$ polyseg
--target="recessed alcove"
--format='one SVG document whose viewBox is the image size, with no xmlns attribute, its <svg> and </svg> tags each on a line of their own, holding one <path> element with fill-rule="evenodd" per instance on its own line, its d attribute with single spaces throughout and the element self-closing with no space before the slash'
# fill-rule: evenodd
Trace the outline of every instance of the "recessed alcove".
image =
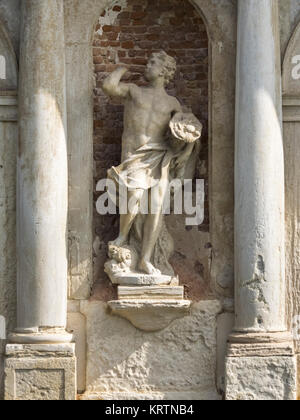
<svg viewBox="0 0 300 420">
<path fill-rule="evenodd" d="M 177 70 L 175 78 L 167 88 L 168 93 L 176 97 L 184 107 L 190 108 L 204 126 L 200 152 L 197 161 L 196 178 L 205 180 L 206 199 L 205 204 L 205 219 L 202 225 L 191 227 L 185 226 L 185 216 L 166 216 L 167 227 L 175 240 L 175 249 L 171 259 L 171 263 L 182 284 L 186 286 L 187 297 L 196 300 L 204 299 L 210 294 L 209 263 L 210 254 L 208 189 L 209 155 L 208 139 L 209 129 L 209 41 L 205 23 L 198 11 L 191 3 L 178 0 L 167 0 L 163 2 L 156 0 L 130 0 L 126 2 L 120 2 L 105 10 L 99 18 L 95 28 L 93 44 L 93 56 L 95 80 L 94 99 L 94 189 L 99 180 L 105 178 L 108 169 L 119 164 L 121 159 L 121 140 L 123 128 L 123 105 L 115 101 L 111 101 L 103 92 L 101 88 L 103 81 L 108 74 L 123 64 L 130 70 L 123 80 L 141 85 L 146 84 L 143 75 L 146 63 L 151 54 L 162 49 L 177 60 Z M 107 258 L 107 243 L 118 236 L 118 215 L 100 216 L 94 209 L 94 296 L 105 301 L 115 297 L 115 292 L 104 272 L 104 264 Z M 94 199 L 97 200 L 99 193 L 94 192 Z"/>
</svg>

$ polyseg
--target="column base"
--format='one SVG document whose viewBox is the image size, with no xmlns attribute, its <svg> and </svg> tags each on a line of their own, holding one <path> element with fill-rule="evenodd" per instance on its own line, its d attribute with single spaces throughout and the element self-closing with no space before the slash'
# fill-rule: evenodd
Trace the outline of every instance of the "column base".
<svg viewBox="0 0 300 420">
<path fill-rule="evenodd" d="M 235 333 L 230 336 L 228 346 L 228 354 L 226 360 L 226 400 L 296 400 L 297 396 L 297 366 L 292 337 L 288 332 L 282 333 Z"/>
<path fill-rule="evenodd" d="M 63 328 L 36 328 L 32 329 L 16 329 L 14 333 L 9 334 L 8 339 L 10 343 L 23 344 L 48 344 L 67 343 L 71 343 L 73 340 L 73 335 L 69 333 Z"/>
<path fill-rule="evenodd" d="M 64 344 L 7 344 L 6 349 L 5 372 L 5 400 L 76 400 L 76 367 L 75 344 Z"/>
</svg>

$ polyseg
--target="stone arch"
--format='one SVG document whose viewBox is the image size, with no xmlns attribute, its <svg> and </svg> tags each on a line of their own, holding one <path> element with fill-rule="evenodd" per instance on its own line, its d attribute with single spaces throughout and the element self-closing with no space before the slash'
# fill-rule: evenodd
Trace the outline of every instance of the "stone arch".
<svg viewBox="0 0 300 420">
<path fill-rule="evenodd" d="M 94 86 L 91 48 L 96 21 L 106 8 L 116 5 L 115 1 L 86 0 L 84 4 L 79 0 L 65 0 L 65 23 L 67 66 L 68 124 L 70 159 L 70 224 L 69 229 L 73 252 L 69 257 L 71 270 L 70 275 L 70 297 L 83 298 L 88 297 L 92 280 L 92 256 L 93 252 L 92 217 L 92 193 L 93 189 L 92 172 L 93 106 L 91 93 Z M 209 134 L 211 139 L 209 152 L 210 160 L 210 220 L 211 232 L 205 248 L 211 260 L 210 271 L 212 283 L 222 294 L 231 295 L 233 283 L 233 181 L 234 129 L 236 25 L 237 1 L 233 0 L 213 3 L 209 0 L 193 0 L 192 2 L 200 13 L 206 23 L 210 41 L 210 49 L 211 73 L 209 87 L 211 100 L 209 106 L 211 124 Z M 77 171 L 80 167 L 80 177 Z"/>
</svg>

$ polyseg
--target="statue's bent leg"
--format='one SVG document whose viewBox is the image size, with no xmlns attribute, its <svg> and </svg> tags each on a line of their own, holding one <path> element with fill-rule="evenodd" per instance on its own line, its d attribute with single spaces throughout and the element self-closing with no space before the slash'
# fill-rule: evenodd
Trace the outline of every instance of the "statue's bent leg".
<svg viewBox="0 0 300 420">
<path fill-rule="evenodd" d="M 131 228 L 136 217 L 139 211 L 140 205 L 140 201 L 143 194 L 143 190 L 138 189 L 133 191 L 128 191 L 128 210 L 127 214 L 120 215 L 120 231 L 119 235 L 117 239 L 110 243 L 112 245 L 119 246 L 119 247 L 124 245 L 128 242 L 128 238 Z"/>
<path fill-rule="evenodd" d="M 151 258 L 154 250 L 155 245 L 157 241 L 161 230 L 162 222 L 162 212 L 164 200 L 165 195 L 167 186 L 165 185 L 160 185 L 160 186 L 153 188 L 149 191 L 150 197 L 149 197 L 151 209 L 150 215 L 147 215 L 146 220 L 144 226 L 144 233 L 141 256 L 139 267 L 141 270 L 149 274 L 161 274 L 159 270 L 155 268 L 151 262 Z"/>
</svg>

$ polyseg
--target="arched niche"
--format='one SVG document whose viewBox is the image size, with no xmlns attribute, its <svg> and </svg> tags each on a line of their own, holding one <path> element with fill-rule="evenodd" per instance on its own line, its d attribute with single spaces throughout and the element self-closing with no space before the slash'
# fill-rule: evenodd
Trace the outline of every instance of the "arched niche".
<svg viewBox="0 0 300 420">
<path fill-rule="evenodd" d="M 67 72 L 67 87 L 70 187 L 69 204 L 69 263 L 70 269 L 69 296 L 78 299 L 83 299 L 89 297 L 93 279 L 93 244 L 96 248 L 98 243 L 93 243 L 93 91 L 95 84 L 93 73 L 92 46 L 95 26 L 99 18 L 104 11 L 118 5 L 118 1 L 87 0 L 83 3 L 79 0 L 65 0 L 65 21 Z M 236 1 L 211 2 L 210 0 L 193 0 L 193 4 L 205 21 L 210 42 L 209 51 L 210 71 L 209 84 L 209 161 L 210 240 L 207 245 L 210 263 L 210 276 L 213 289 L 222 294 L 231 296 L 233 285 L 233 183 L 234 129 L 236 26 Z"/>
<path fill-rule="evenodd" d="M 95 173 L 94 186 L 100 180 L 106 178 L 108 169 L 121 163 L 122 134 L 123 130 L 123 110 L 122 101 L 112 100 L 102 91 L 103 80 L 114 70 L 121 66 L 126 66 L 130 70 L 123 79 L 141 86 L 147 85 L 144 76 L 145 67 L 152 53 L 163 50 L 176 59 L 177 67 L 176 75 L 166 88 L 167 92 L 178 99 L 184 107 L 191 110 L 203 124 L 201 143 L 201 151 L 197 150 L 195 179 L 203 179 L 205 183 L 205 209 L 204 220 L 201 225 L 185 227 L 185 215 L 172 215 L 165 217 L 165 222 L 174 242 L 174 251 L 171 255 L 170 262 L 176 274 L 188 292 L 188 298 L 198 300 L 207 298 L 210 292 L 210 269 L 209 252 L 207 245 L 210 241 L 209 229 L 208 182 L 208 170 L 209 166 L 208 151 L 209 77 L 211 73 L 209 67 L 209 42 L 205 24 L 197 9 L 189 2 L 184 3 L 180 0 L 126 0 L 107 10 L 100 16 L 94 32 L 93 51 L 94 71 L 96 82 L 94 93 L 94 151 Z M 98 245 L 94 262 L 94 282 L 97 287 L 99 298 L 102 294 L 104 299 L 114 299 L 114 290 L 104 271 L 104 264 L 107 259 L 107 244 L 118 236 L 119 216 L 101 216 L 94 211 L 94 236 Z"/>
</svg>

